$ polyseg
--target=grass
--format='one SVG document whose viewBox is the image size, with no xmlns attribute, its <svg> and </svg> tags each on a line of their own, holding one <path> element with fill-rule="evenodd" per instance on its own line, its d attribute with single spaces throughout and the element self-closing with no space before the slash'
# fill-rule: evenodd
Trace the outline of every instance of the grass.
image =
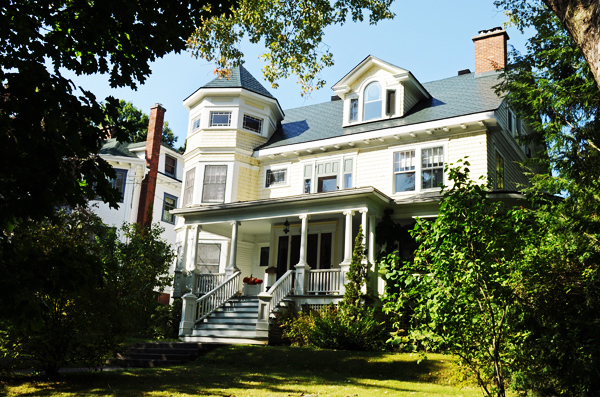
<svg viewBox="0 0 600 397">
<path fill-rule="evenodd" d="M 320 350 L 305 348 L 250 346 L 230 346 L 217 349 L 203 356 L 196 361 L 185 366 L 151 369 L 133 369 L 121 371 L 89 373 L 67 373 L 58 381 L 49 381 L 23 376 L 13 376 L 3 380 L 0 386 L 0 395 L 15 396 L 210 396 L 254 396 L 258 397 L 277 396 L 315 396 L 347 397 L 391 396 L 482 396 L 481 391 L 474 385 L 459 387 L 452 384 L 455 368 L 450 358 L 443 355 L 430 355 L 427 360 L 417 363 L 418 357 L 414 355 L 387 353 Z"/>
</svg>

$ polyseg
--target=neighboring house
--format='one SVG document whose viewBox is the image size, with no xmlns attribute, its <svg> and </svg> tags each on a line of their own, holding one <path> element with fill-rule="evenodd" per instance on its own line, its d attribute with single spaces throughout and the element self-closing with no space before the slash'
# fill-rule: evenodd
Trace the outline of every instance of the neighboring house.
<svg viewBox="0 0 600 397">
<path fill-rule="evenodd" d="M 100 151 L 100 156 L 114 168 L 117 176 L 110 183 L 122 194 L 118 209 L 110 208 L 108 204 L 94 199 L 91 203 L 92 210 L 100 216 L 104 222 L 110 226 L 119 228 L 125 223 L 157 223 L 165 229 L 161 237 L 174 247 L 176 240 L 175 222 L 178 218 L 169 211 L 180 206 L 180 198 L 184 163 L 182 154 L 159 143 L 162 133 L 162 121 L 165 110 L 159 104 L 152 108 L 150 119 L 150 129 L 156 129 L 155 133 L 149 133 L 147 142 L 129 143 L 122 143 L 113 138 L 107 139 Z M 170 296 L 162 295 L 161 300 L 168 302 L 172 291 L 169 287 L 164 293 Z M 158 123 L 157 117 L 161 118 Z"/>
<path fill-rule="evenodd" d="M 387 209 L 393 209 L 393 219 L 402 225 L 413 223 L 416 216 L 436 217 L 440 198 L 440 185 L 448 182 L 444 166 L 468 156 L 472 178 L 490 177 L 495 189 L 494 196 L 507 201 L 520 199 L 519 186 L 528 182 L 517 164 L 532 152 L 517 139 L 525 128 L 495 92 L 500 69 L 506 64 L 506 32 L 498 27 L 475 36 L 475 73 L 460 71 L 457 76 L 422 84 L 412 72 L 369 55 L 332 87 L 335 94 L 330 102 L 283 111 L 278 102 L 244 67 L 234 68 L 230 80 L 214 79 L 183 101 L 190 113 L 182 198 L 176 210 L 178 258 L 174 296 L 185 295 L 181 334 L 184 340 L 214 340 L 220 337 L 234 341 L 266 343 L 269 314 L 284 299 L 315 307 L 342 299 L 345 273 L 349 267 L 355 237 L 361 224 L 369 262 L 374 263 L 376 225 Z M 211 327 L 208 315 L 240 289 L 245 296 L 260 292 L 254 321 L 242 328 L 232 324 Z M 376 296 L 384 290 L 376 268 L 372 268 L 368 291 Z M 241 278 L 252 275 L 266 281 L 259 288 L 242 285 Z M 264 271 L 271 267 L 271 276 Z"/>
</svg>

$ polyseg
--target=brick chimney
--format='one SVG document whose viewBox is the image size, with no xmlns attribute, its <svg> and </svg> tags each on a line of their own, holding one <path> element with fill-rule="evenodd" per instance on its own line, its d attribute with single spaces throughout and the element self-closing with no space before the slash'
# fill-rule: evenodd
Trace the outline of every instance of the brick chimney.
<svg viewBox="0 0 600 397">
<path fill-rule="evenodd" d="M 509 37 L 505 30 L 501 27 L 496 27 L 488 30 L 481 30 L 477 36 L 472 37 L 475 47 L 475 74 L 502 69 L 507 65 L 507 41 Z"/>
<path fill-rule="evenodd" d="M 143 227 L 150 227 L 152 222 L 152 215 L 156 186 L 159 158 L 164 119 L 164 115 L 167 110 L 159 104 L 155 104 L 151 109 L 146 144 L 145 159 L 146 157 L 146 165 L 150 170 L 143 180 L 142 183 L 140 198 L 138 209 L 137 222 Z"/>
</svg>

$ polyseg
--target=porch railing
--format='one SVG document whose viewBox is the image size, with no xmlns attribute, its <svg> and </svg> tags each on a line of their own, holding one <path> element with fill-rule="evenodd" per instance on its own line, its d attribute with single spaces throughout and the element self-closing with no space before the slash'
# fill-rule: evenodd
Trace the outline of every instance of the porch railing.
<svg viewBox="0 0 600 397">
<path fill-rule="evenodd" d="M 213 274 L 195 274 L 195 283 L 193 293 L 197 295 L 202 295 L 206 294 L 214 289 L 225 281 L 225 273 L 217 273 Z"/>
<path fill-rule="evenodd" d="M 226 280 L 212 290 L 196 300 L 196 317 L 195 324 L 203 320 L 216 310 L 228 300 L 239 293 L 239 287 L 241 275 L 241 271 L 238 271 L 230 278 Z"/>
<path fill-rule="evenodd" d="M 340 292 L 341 270 L 339 269 L 317 269 L 308 271 L 308 280 L 307 293 L 320 294 L 318 293 L 327 294 L 335 294 Z"/>
<path fill-rule="evenodd" d="M 283 299 L 291 293 L 293 286 L 293 278 L 294 270 L 288 270 L 268 291 L 272 298 L 270 301 L 268 309 L 268 313 L 271 313 L 279 304 Z"/>
</svg>

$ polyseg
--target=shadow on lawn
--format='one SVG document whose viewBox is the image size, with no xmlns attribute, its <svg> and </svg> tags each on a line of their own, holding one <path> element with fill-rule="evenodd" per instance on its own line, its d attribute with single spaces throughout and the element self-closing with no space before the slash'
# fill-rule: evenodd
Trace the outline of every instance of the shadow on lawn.
<svg viewBox="0 0 600 397">
<path fill-rule="evenodd" d="M 368 380 L 395 380 L 409 382 L 424 382 L 435 383 L 440 372 L 448 371 L 448 365 L 438 361 L 423 361 L 417 364 L 418 357 L 389 353 L 338 351 L 283 347 L 227 346 L 215 350 L 188 365 L 161 369 L 137 370 L 109 373 L 85 373 L 65 375 L 60 382 L 38 382 L 33 390 L 23 390 L 25 396 L 46 396 L 55 393 L 72 393 L 78 395 L 139 395 L 153 391 L 165 391 L 165 395 L 177 393 L 197 395 L 230 396 L 227 389 L 260 390 L 283 393 L 298 393 L 303 387 L 327 385 L 336 386 L 360 384 L 361 387 L 372 387 L 364 383 Z M 11 386 L 33 381 L 25 377 L 9 381 Z M 401 390 L 387 386 L 391 390 Z"/>
</svg>

